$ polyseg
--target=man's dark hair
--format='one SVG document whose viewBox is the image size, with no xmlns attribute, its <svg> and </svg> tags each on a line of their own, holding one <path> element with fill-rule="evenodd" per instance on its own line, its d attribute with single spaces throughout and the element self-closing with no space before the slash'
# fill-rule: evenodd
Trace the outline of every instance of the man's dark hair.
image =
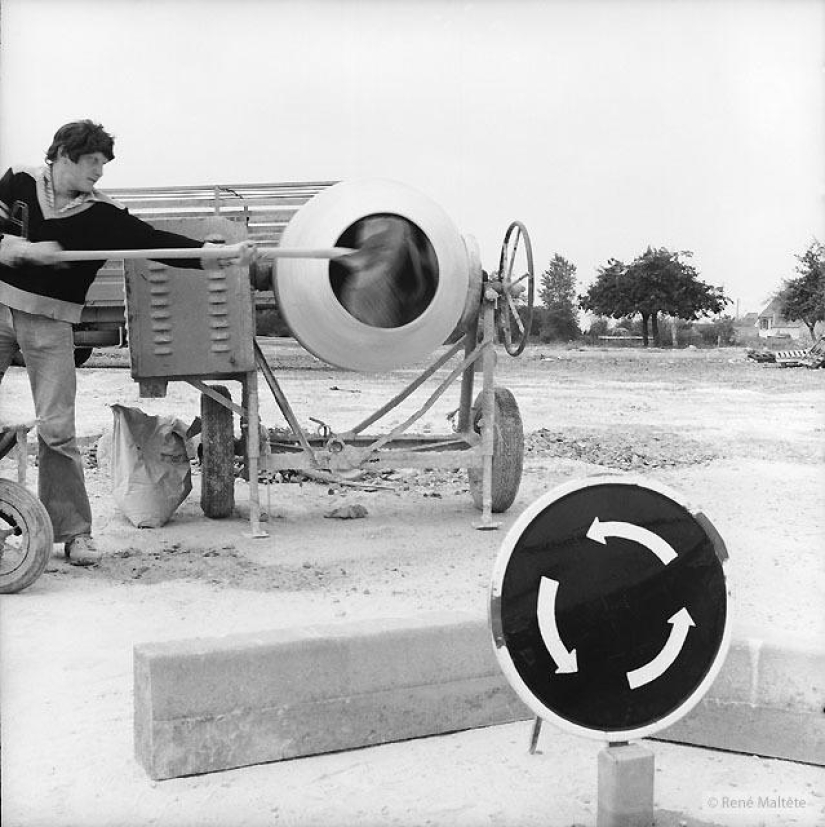
<svg viewBox="0 0 825 827">
<path fill-rule="evenodd" d="M 46 154 L 46 161 L 50 163 L 56 160 L 61 147 L 72 162 L 76 163 L 81 155 L 100 152 L 111 161 L 114 157 L 114 139 L 101 125 L 87 119 L 65 124 L 58 129 Z"/>
</svg>

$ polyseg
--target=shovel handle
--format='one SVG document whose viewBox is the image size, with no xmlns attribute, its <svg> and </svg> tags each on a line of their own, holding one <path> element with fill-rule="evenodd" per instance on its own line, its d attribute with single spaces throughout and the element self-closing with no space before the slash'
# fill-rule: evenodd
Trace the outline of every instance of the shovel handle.
<svg viewBox="0 0 825 827">
<path fill-rule="evenodd" d="M 194 248 L 169 248 L 73 251 L 65 250 L 54 254 L 54 260 L 58 262 L 69 262 L 117 259 L 125 260 L 148 259 L 193 259 L 212 260 L 230 258 L 234 252 L 239 251 L 239 245 L 219 245 L 214 247 Z M 334 259 L 356 252 L 352 249 L 338 247 L 313 249 L 270 247 L 261 247 L 257 250 L 263 258 L 297 258 Z"/>
<path fill-rule="evenodd" d="M 262 257 L 271 258 L 301 258 L 324 259 L 337 259 L 351 254 L 357 252 L 355 249 L 342 247 L 320 248 L 296 248 L 266 247 L 263 246 L 256 248 Z"/>
</svg>

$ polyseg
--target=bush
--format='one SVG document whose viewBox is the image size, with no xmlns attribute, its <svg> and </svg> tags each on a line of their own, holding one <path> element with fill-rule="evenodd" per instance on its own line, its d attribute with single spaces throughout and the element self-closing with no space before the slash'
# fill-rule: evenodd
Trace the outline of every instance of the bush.
<svg viewBox="0 0 825 827">
<path fill-rule="evenodd" d="M 292 335 L 291 332 L 278 307 L 274 305 L 256 307 L 256 331 L 257 335 L 279 337 L 288 337 Z"/>
<path fill-rule="evenodd" d="M 728 316 L 708 322 L 696 323 L 693 328 L 700 338 L 701 344 L 705 346 L 725 346 L 734 344 L 736 340 L 736 333 L 733 319 Z"/>
<path fill-rule="evenodd" d="M 599 336 L 608 335 L 610 321 L 604 317 L 598 317 L 592 321 L 588 330 L 584 335 L 585 340 L 591 344 L 600 344 Z"/>
<path fill-rule="evenodd" d="M 701 344 L 702 340 L 698 333 L 695 332 L 693 323 L 682 319 L 674 318 L 665 316 L 661 316 L 659 320 L 660 347 L 685 347 L 691 345 L 697 346 Z M 675 332 L 675 343 L 674 340 L 674 330 Z"/>
<path fill-rule="evenodd" d="M 582 335 L 575 318 L 564 308 L 551 307 L 553 308 L 536 308 L 534 312 L 534 331 L 538 319 L 538 331 L 541 341 L 545 343 L 553 341 L 575 341 Z"/>
</svg>

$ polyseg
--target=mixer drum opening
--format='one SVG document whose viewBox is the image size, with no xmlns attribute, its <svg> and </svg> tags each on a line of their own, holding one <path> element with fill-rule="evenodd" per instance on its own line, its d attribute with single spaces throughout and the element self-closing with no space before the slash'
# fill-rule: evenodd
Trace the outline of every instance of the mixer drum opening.
<svg viewBox="0 0 825 827">
<path fill-rule="evenodd" d="M 311 353 L 336 367 L 369 372 L 389 370 L 421 360 L 446 341 L 461 320 L 477 277 L 474 270 L 471 278 L 470 258 L 463 238 L 445 212 L 428 197 L 406 185 L 381 179 L 343 181 L 319 193 L 294 214 L 279 240 L 282 247 L 306 248 L 349 247 L 357 251 L 337 260 L 279 258 L 273 272 L 273 288 L 283 316 L 293 336 Z M 403 252 L 399 262 L 372 253 L 399 249 Z"/>
<path fill-rule="evenodd" d="M 334 294 L 343 307 L 357 320 L 372 327 L 387 328 L 403 327 L 422 315 L 433 300 L 438 286 L 438 261 L 432 245 L 420 228 L 406 218 L 390 214 L 375 214 L 360 219 L 350 226 L 337 240 L 335 246 L 357 248 L 360 252 L 350 260 L 346 258 L 330 263 L 330 283 Z"/>
</svg>

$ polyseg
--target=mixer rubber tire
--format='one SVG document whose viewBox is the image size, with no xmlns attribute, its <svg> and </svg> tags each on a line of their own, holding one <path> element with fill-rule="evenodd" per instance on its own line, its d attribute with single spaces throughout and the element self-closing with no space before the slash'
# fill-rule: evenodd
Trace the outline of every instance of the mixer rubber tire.
<svg viewBox="0 0 825 827">
<path fill-rule="evenodd" d="M 515 398 L 510 390 L 497 386 L 494 390 L 495 408 L 495 421 L 493 441 L 492 478 L 492 512 L 499 513 L 506 511 L 513 504 L 519 489 L 522 475 L 524 447 L 523 424 Z M 468 473 L 470 491 L 475 507 L 481 511 L 483 507 L 483 469 L 469 468 Z M 472 426 L 477 433 L 481 434 L 482 416 L 482 394 L 478 394 L 472 410 Z"/>
<path fill-rule="evenodd" d="M 0 479 L 0 529 L 15 528 L 19 533 L 14 538 L 14 548 L 19 549 L 20 555 L 11 556 L 8 539 L 0 556 L 0 593 L 7 594 L 21 591 L 36 581 L 44 571 L 52 553 L 53 541 L 53 529 L 48 513 L 40 500 L 24 486 L 11 480 Z"/>
<path fill-rule="evenodd" d="M 201 470 L 202 474 L 201 505 L 204 514 L 209 518 L 220 519 L 230 516 L 234 509 L 234 444 L 233 415 L 232 411 L 207 395 L 201 394 L 201 415 L 202 429 L 201 436 L 202 458 Z M 212 389 L 231 401 L 231 394 L 225 386 L 213 385 Z"/>
</svg>

